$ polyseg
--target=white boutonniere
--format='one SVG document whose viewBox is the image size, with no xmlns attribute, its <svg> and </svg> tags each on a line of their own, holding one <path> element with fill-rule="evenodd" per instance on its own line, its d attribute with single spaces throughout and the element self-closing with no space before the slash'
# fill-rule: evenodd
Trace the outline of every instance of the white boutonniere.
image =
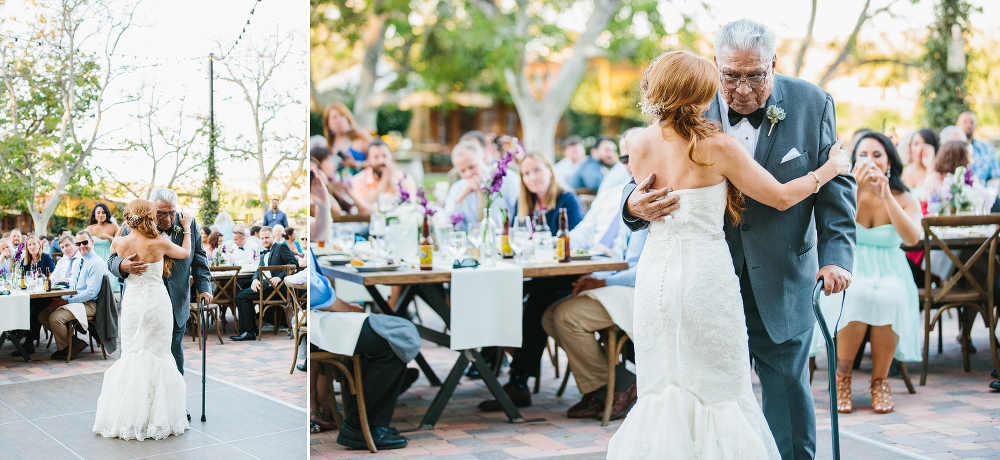
<svg viewBox="0 0 1000 460">
<path fill-rule="evenodd" d="M 768 134 L 769 137 L 773 131 L 773 129 L 778 122 L 785 119 L 786 115 L 783 109 L 774 105 L 772 105 L 767 108 L 765 113 L 771 124 Z"/>
</svg>

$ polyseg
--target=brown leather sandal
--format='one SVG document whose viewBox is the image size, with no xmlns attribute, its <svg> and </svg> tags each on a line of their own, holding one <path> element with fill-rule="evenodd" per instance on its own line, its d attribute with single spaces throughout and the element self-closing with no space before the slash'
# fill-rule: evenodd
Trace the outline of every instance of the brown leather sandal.
<svg viewBox="0 0 1000 460">
<path fill-rule="evenodd" d="M 886 378 L 873 378 L 870 382 L 871 387 L 872 405 L 875 413 L 882 414 L 893 412 L 894 405 L 890 389 Z"/>
<path fill-rule="evenodd" d="M 853 409 L 853 405 L 851 387 L 851 374 L 843 374 L 837 371 L 836 376 L 837 398 L 837 411 L 844 414 L 851 413 Z"/>
</svg>

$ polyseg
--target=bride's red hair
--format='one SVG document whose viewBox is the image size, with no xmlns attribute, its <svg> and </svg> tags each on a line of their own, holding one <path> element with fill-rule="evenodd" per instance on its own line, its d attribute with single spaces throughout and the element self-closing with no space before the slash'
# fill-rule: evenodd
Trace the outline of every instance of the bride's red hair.
<svg viewBox="0 0 1000 460">
<path fill-rule="evenodd" d="M 639 85 L 642 99 L 643 111 L 653 116 L 660 126 L 665 139 L 665 128 L 670 127 L 681 137 L 689 140 L 688 156 L 691 161 L 701 166 L 710 166 L 714 163 L 700 162 L 693 157 L 697 142 L 722 131 L 718 124 L 703 117 L 700 108 L 705 104 L 711 101 L 718 92 L 719 82 L 719 73 L 712 62 L 685 51 L 673 51 L 662 54 L 648 67 Z M 729 183 L 728 188 L 727 215 L 732 225 L 736 225 L 741 220 L 744 203 L 743 195 Z"/>
<path fill-rule="evenodd" d="M 127 205 L 124 216 L 126 222 L 132 230 L 150 238 L 156 238 L 160 237 L 160 233 L 155 223 L 155 215 L 156 209 L 152 202 L 144 199 L 135 199 Z M 164 256 L 163 274 L 169 278 L 172 264 L 172 259 Z"/>
</svg>

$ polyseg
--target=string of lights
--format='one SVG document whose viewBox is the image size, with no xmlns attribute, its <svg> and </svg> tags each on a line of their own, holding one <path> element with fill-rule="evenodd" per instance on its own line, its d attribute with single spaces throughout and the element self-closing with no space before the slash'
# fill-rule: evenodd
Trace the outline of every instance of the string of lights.
<svg viewBox="0 0 1000 460">
<path fill-rule="evenodd" d="M 224 59 L 229 56 L 238 45 L 242 38 L 243 34 L 245 34 L 248 26 L 250 25 L 256 8 L 261 1 L 262 0 L 256 0 L 251 10 L 248 18 L 246 22 L 243 26 L 243 28 L 238 37 L 228 51 L 221 57 L 216 57 L 215 59 L 220 61 Z"/>
<path fill-rule="evenodd" d="M 109 53 L 110 56 L 146 61 L 177 62 L 182 62 L 201 59 L 205 56 L 183 57 L 172 57 L 156 56 L 140 55 L 120 53 Z M 70 48 L 60 44 L 6 34 L 0 34 L 0 41 L 6 40 L 15 45 L 23 44 L 27 46 L 32 44 L 40 46 L 46 46 L 62 50 Z M 85 50 L 81 48 L 72 49 L 73 54 L 99 54 L 98 52 Z"/>
</svg>

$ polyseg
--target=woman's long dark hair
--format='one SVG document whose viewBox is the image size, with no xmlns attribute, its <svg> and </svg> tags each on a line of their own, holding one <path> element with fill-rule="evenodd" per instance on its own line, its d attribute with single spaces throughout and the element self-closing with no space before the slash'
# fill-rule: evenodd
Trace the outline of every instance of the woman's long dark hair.
<svg viewBox="0 0 1000 460">
<path fill-rule="evenodd" d="M 940 143 L 939 138 L 937 133 L 932 130 L 928 128 L 919 129 L 915 134 L 919 135 L 924 141 L 924 142 L 933 146 L 935 152 L 938 152 L 940 149 Z"/>
<path fill-rule="evenodd" d="M 876 132 L 870 132 L 862 135 L 855 145 L 854 153 L 852 151 L 852 163 L 856 163 L 858 147 L 864 139 L 873 139 L 880 143 L 883 147 L 889 160 L 889 165 L 888 184 L 891 190 L 895 190 L 901 192 L 909 192 L 908 188 L 901 180 L 903 166 L 899 155 L 892 141 L 886 135 Z"/>
<path fill-rule="evenodd" d="M 105 223 L 111 223 L 112 215 L 109 208 L 106 204 L 102 203 L 98 203 L 92 210 L 91 217 L 90 215 L 89 225 L 93 225 L 98 223 L 96 219 L 96 211 L 98 208 L 102 208 L 106 216 Z"/>
</svg>

